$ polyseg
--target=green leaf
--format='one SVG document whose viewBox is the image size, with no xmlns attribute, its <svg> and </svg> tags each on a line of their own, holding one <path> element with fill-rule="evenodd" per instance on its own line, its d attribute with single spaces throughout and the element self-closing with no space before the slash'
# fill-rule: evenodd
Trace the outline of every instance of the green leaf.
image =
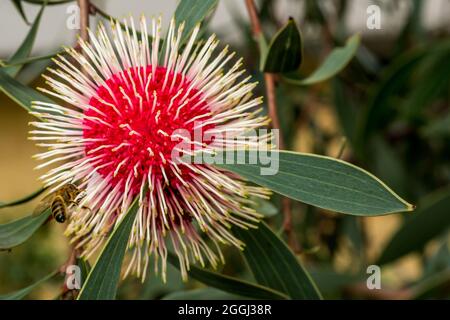
<svg viewBox="0 0 450 320">
<path fill-rule="evenodd" d="M 450 42 L 446 42 L 448 46 L 442 45 L 435 49 L 430 51 L 418 71 L 414 76 L 419 79 L 418 84 L 411 92 L 409 96 L 403 104 L 405 111 L 410 118 L 419 118 L 426 108 L 440 95 L 448 96 L 448 90 L 450 82 L 450 63 L 446 63 L 450 60 Z M 427 79 L 427 81 L 423 81 L 423 79 Z"/>
<path fill-rule="evenodd" d="M 300 33 L 294 20 L 291 17 L 288 22 L 275 36 L 272 40 L 269 46 L 268 52 L 264 60 L 264 67 L 262 71 L 272 73 L 280 73 L 294 71 L 298 69 L 302 61 L 302 42 Z"/>
<path fill-rule="evenodd" d="M 293 199 L 318 207 L 346 214 L 365 216 L 372 216 L 413 210 L 413 206 L 404 201 L 375 176 L 349 163 L 328 157 L 317 155 L 273 150 L 269 156 L 274 172 L 263 172 L 269 168 L 256 164 L 250 164 L 248 152 L 235 152 L 233 156 L 237 156 L 237 160 L 232 164 L 215 164 L 218 166 L 234 172 L 251 181 Z M 227 157 L 233 153 L 227 153 Z M 278 162 L 278 170 L 275 168 Z"/>
<path fill-rule="evenodd" d="M 324 266 L 322 267 L 318 267 L 309 270 L 311 276 L 315 282 L 320 291 L 324 296 L 325 299 L 338 299 L 342 297 L 342 291 L 350 285 L 363 282 L 367 280 L 367 274 L 363 273 L 357 274 L 344 273 L 340 273 L 335 271 L 332 266 Z"/>
<path fill-rule="evenodd" d="M 450 268 L 450 242 L 448 237 L 450 233 L 444 232 L 442 236 L 437 238 L 435 242 L 440 242 L 437 249 L 431 256 L 427 257 L 424 262 L 424 266 L 422 274 L 422 279 L 425 279 L 440 271 Z"/>
<path fill-rule="evenodd" d="M 36 36 L 40 22 L 45 6 L 44 4 L 35 19 L 26 37 L 19 48 L 9 60 L 7 64 L 14 64 L 18 61 L 27 58 L 31 52 Z M 6 73 L 12 77 L 15 77 L 20 70 L 22 66 L 20 65 L 13 65 L 15 66 L 5 67 L 3 69 Z"/>
<path fill-rule="evenodd" d="M 182 36 L 180 42 L 180 46 L 184 44 L 197 24 L 200 23 L 214 10 L 218 3 L 218 0 L 181 0 L 178 5 L 175 12 L 174 16 L 177 26 L 184 21 L 185 25 Z"/>
<path fill-rule="evenodd" d="M 166 273 L 166 282 L 162 281 L 162 277 L 146 277 L 145 281 L 141 287 L 141 292 L 139 296 L 139 300 L 153 300 L 166 295 L 172 292 L 184 290 L 185 288 L 185 284 L 182 280 L 181 275 L 177 268 L 168 263 Z M 152 256 L 148 259 L 150 260 L 148 265 L 153 265 L 155 261 L 154 256 Z"/>
<path fill-rule="evenodd" d="M 199 289 L 189 290 L 174 292 L 169 294 L 163 297 L 162 300 L 233 300 L 242 299 L 241 297 L 213 288 L 203 288 Z"/>
<path fill-rule="evenodd" d="M 262 31 L 257 37 L 256 41 L 257 41 L 260 57 L 259 66 L 260 70 L 263 70 L 265 61 L 266 60 L 265 58 L 267 55 L 268 49 L 268 45 L 264 35 Z"/>
<path fill-rule="evenodd" d="M 31 237 L 43 224 L 47 220 L 51 213 L 50 209 L 46 211 L 40 215 L 36 216 L 28 216 L 24 218 L 19 219 L 9 223 L 0 225 L 0 250 L 8 250 L 19 245 L 23 243 Z"/>
<path fill-rule="evenodd" d="M 30 194 L 22 198 L 9 202 L 4 203 L 0 202 L 0 209 L 2 208 L 19 205 L 27 202 L 37 197 L 41 194 L 46 190 L 46 188 L 42 188 L 38 190 L 37 190 Z"/>
<path fill-rule="evenodd" d="M 343 133 L 347 139 L 351 142 L 352 146 L 355 144 L 356 126 L 357 121 L 360 116 L 360 109 L 355 107 L 355 103 L 352 101 L 350 96 L 345 94 L 345 87 L 340 79 L 337 77 L 332 80 L 333 98 L 333 104 L 336 111 L 336 115 Z"/>
<path fill-rule="evenodd" d="M 86 280 L 91 270 L 91 267 L 88 261 L 83 259 L 84 258 L 77 258 L 76 263 L 79 268 L 80 268 L 81 274 L 81 285 L 83 285 L 85 280 Z"/>
<path fill-rule="evenodd" d="M 373 95 L 369 100 L 367 111 L 364 113 L 358 133 L 359 144 L 363 146 L 369 136 L 383 125 L 387 123 L 386 119 L 394 112 L 389 102 L 393 95 L 400 90 L 400 88 L 404 87 L 410 76 L 415 69 L 427 54 L 427 50 L 423 48 L 419 48 L 401 55 L 387 68 Z"/>
<path fill-rule="evenodd" d="M 448 290 L 448 286 L 450 282 L 450 268 L 442 271 L 435 273 L 423 280 L 412 288 L 410 289 L 413 293 L 411 299 L 418 300 L 431 299 L 436 298 L 435 292 L 443 289 L 443 291 Z"/>
<path fill-rule="evenodd" d="M 43 60 L 47 60 L 55 57 L 59 54 L 63 54 L 66 52 L 64 51 L 61 51 L 52 53 L 46 55 L 29 57 L 21 59 L 18 59 L 13 62 L 6 62 L 5 65 L 5 69 L 9 67 L 16 66 L 25 65 L 30 63 L 39 61 Z"/>
<path fill-rule="evenodd" d="M 314 71 L 311 75 L 304 79 L 299 80 L 285 77 L 286 82 L 296 85 L 310 85 L 327 80 L 334 76 L 345 68 L 354 56 L 356 54 L 360 41 L 360 35 L 355 35 L 348 39 L 344 47 L 335 48 L 329 55 L 318 69 Z"/>
<path fill-rule="evenodd" d="M 352 216 L 345 216 L 342 220 L 342 227 L 340 227 L 342 235 L 346 237 L 350 241 L 351 248 L 354 253 L 359 255 L 361 259 L 364 257 L 364 249 L 365 251 L 364 244 L 365 240 L 360 217 Z M 322 289 L 320 285 L 318 284 L 319 288 Z"/>
<path fill-rule="evenodd" d="M 253 229 L 245 230 L 237 228 L 233 228 L 234 234 L 245 243 L 246 247 L 243 253 L 246 260 L 258 283 L 284 293 L 293 299 L 321 299 L 321 296 L 317 288 L 312 279 L 283 241 L 262 221 L 257 229 Z"/>
<path fill-rule="evenodd" d="M 13 3 L 19 13 L 23 19 L 26 24 L 30 24 L 27 18 L 23 9 L 22 2 L 21 0 L 12 0 Z"/>
<path fill-rule="evenodd" d="M 414 251 L 421 250 L 427 242 L 444 232 L 450 225 L 450 215 L 447 213 L 450 206 L 450 189 L 433 193 L 420 201 L 416 214 L 407 220 L 401 228 L 391 239 L 378 260 L 377 264 L 385 264 L 393 261 L 405 255 Z"/>
<path fill-rule="evenodd" d="M 11 293 L 0 295 L 0 300 L 20 300 L 22 299 L 30 293 L 37 287 L 41 284 L 54 277 L 58 272 L 56 269 L 55 271 L 46 276 L 33 284 L 29 286 Z"/>
<path fill-rule="evenodd" d="M 138 209 L 140 203 L 137 197 L 128 211 L 111 235 L 88 276 L 79 294 L 78 300 L 114 300 L 116 296 L 122 263 L 127 248 L 127 244 Z"/>
<path fill-rule="evenodd" d="M 195 266 L 191 266 L 188 272 L 189 276 L 209 286 L 234 294 L 247 297 L 259 299 L 287 299 L 287 296 L 281 293 L 266 287 L 224 275 L 204 269 L 199 268 Z M 179 269 L 179 262 L 177 257 L 172 253 L 168 253 L 168 261 L 174 266 Z"/>
<path fill-rule="evenodd" d="M 429 138 L 433 138 L 441 136 L 450 136 L 450 113 L 447 114 L 440 117 L 441 118 L 434 119 L 426 126 L 421 130 L 421 134 L 425 137 Z"/>
<path fill-rule="evenodd" d="M 75 0 L 21 0 L 23 1 L 31 4 L 42 5 L 45 3 L 48 5 L 58 5 L 73 2 L 77 1 Z"/>
<path fill-rule="evenodd" d="M 258 213 L 259 213 L 263 215 L 268 218 L 277 215 L 279 212 L 278 208 L 273 204 L 269 201 L 256 197 L 251 196 L 250 199 L 256 203 L 252 206 Z"/>
<path fill-rule="evenodd" d="M 358 137 L 360 145 L 364 145 L 370 135 L 384 127 L 399 111 L 400 107 L 407 117 L 411 118 L 416 117 L 420 117 L 420 113 L 423 113 L 424 107 L 428 106 L 436 97 L 443 94 L 448 86 L 448 64 L 444 63 L 448 61 L 450 45 L 449 40 L 421 46 L 400 55 L 386 70 L 374 93 L 370 99 L 367 111 L 364 116 Z M 408 90 L 413 86 L 415 90 Z M 422 79 L 428 79 L 425 83 Z M 399 107 L 399 101 L 403 102 Z M 404 92 L 409 92 L 406 96 Z"/>
<path fill-rule="evenodd" d="M 10 76 L 0 68 L 0 90 L 4 92 L 8 96 L 27 111 L 31 111 L 31 106 L 33 101 L 41 101 L 50 103 L 54 103 L 52 100 L 41 94 L 35 90 L 29 87 L 24 85 Z"/>
<path fill-rule="evenodd" d="M 406 50 L 410 47 L 412 42 L 417 43 L 428 43 L 425 40 L 426 33 L 424 29 L 423 22 L 424 2 L 424 0 L 412 0 L 411 3 L 411 10 L 410 10 L 407 18 L 406 23 L 403 23 L 403 27 L 396 38 L 395 44 L 393 50 L 393 55 L 397 55 L 398 53 Z"/>
<path fill-rule="evenodd" d="M 370 153 L 370 158 L 372 163 L 371 167 L 374 173 L 381 179 L 387 183 L 401 195 L 407 194 L 408 179 L 409 175 L 406 164 L 404 163 L 404 159 L 400 157 L 398 150 L 387 142 L 385 140 L 381 135 L 374 135 L 370 140 L 366 142 L 366 148 Z"/>
</svg>

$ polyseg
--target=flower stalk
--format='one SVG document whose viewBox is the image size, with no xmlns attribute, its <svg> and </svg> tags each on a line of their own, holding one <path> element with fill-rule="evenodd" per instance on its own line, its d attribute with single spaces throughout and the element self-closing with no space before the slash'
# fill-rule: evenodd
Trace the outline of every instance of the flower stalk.
<svg viewBox="0 0 450 320">
<path fill-rule="evenodd" d="M 277 106 L 275 90 L 276 82 L 275 74 L 265 72 L 264 76 L 266 91 L 268 110 L 269 117 L 271 120 L 272 128 L 278 130 L 279 130 L 279 143 L 278 148 L 282 150 L 285 149 L 285 145 L 283 135 L 281 131 L 280 123 L 277 111 Z M 283 197 L 281 200 L 282 204 L 283 218 L 283 228 L 288 238 L 288 243 L 295 253 L 301 251 L 293 229 L 292 212 L 292 202 L 289 198 Z M 264 36 L 263 35 L 262 30 L 254 0 L 246 0 L 246 6 L 250 20 L 254 39 L 259 42 L 263 41 Z"/>
</svg>

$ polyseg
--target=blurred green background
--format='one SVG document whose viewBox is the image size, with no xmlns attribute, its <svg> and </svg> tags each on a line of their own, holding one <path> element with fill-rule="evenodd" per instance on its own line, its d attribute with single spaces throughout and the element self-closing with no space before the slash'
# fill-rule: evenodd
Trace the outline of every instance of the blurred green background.
<svg viewBox="0 0 450 320">
<path fill-rule="evenodd" d="M 330 81 L 308 87 L 289 86 L 280 77 L 277 89 L 277 99 L 283 134 L 290 150 L 310 152 L 336 157 L 344 147 L 342 158 L 368 170 L 383 180 L 402 197 L 418 206 L 415 213 L 366 218 L 339 215 L 298 203 L 293 204 L 296 235 L 301 249 L 299 253 L 326 298 L 450 298 L 450 190 L 448 186 L 450 179 L 450 45 L 448 16 L 443 18 L 437 13 L 450 12 L 449 1 L 406 0 L 402 1 L 368 1 L 363 5 L 343 0 L 302 0 L 288 1 L 262 0 L 257 2 L 264 31 L 267 37 L 272 37 L 286 22 L 290 14 L 296 20 L 303 36 L 304 60 L 298 74 L 306 75 L 312 72 L 335 46 L 343 44 L 348 36 L 359 31 L 362 35 L 362 44 L 357 55 L 346 69 Z M 30 157 L 39 150 L 27 138 L 29 115 L 4 95 L 0 94 L 0 200 L 6 203 L 39 189 L 39 172 L 32 169 L 37 163 Z M 0 295 L 26 286 L 59 267 L 67 258 L 69 247 L 60 224 L 50 223 L 39 230 L 29 241 L 10 252 L 0 252 Z M 259 52 L 251 33 L 248 18 L 241 1 L 222 0 L 218 10 L 227 16 L 206 32 L 217 32 L 220 38 L 230 41 L 234 50 L 245 59 L 246 67 L 258 79 L 262 75 L 258 72 Z M 194 280 L 182 284 L 178 271 L 170 269 L 167 285 L 151 274 L 142 286 L 139 280 L 128 278 L 120 289 L 118 298 L 230 298 L 229 294 L 213 289 L 205 289 Z M 222 272 L 249 278 L 238 250 L 226 249 L 227 263 Z M 365 290 L 366 267 L 374 263 L 382 265 L 382 293 Z M 40 285 L 28 298 L 51 299 L 57 297 L 63 284 L 60 277 Z M 20 80 L 33 86 L 42 85 L 39 75 L 49 61 L 28 64 L 19 76 Z M 20 206 L 0 209 L 0 224 L 29 214 L 37 202 L 33 201 Z M 364 25 L 368 15 L 364 10 L 371 3 L 381 8 L 382 30 L 370 30 Z M 277 214 L 268 220 L 275 229 L 281 227 L 281 215 Z M 111 6 L 111 1 L 93 1 L 98 7 Z M 6 47 L 1 49 L 3 60 L 8 58 Z M 39 53 L 46 54 L 56 51 L 52 47 Z M 33 12 L 38 9 L 27 3 L 26 8 Z M 177 3 L 168 1 L 169 12 Z M 265 95 L 262 84 L 258 89 L 258 94 Z M 108 14 L 120 16 L 117 8 Z M 273 202 L 277 208 L 280 200 L 275 196 Z M 139 2 L 133 3 L 133 8 L 139 8 Z M 439 7 L 430 9 L 430 2 Z"/>
</svg>

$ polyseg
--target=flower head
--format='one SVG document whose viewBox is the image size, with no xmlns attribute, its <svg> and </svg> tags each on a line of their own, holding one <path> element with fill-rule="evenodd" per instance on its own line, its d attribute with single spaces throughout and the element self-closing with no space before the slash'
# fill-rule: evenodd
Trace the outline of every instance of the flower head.
<svg viewBox="0 0 450 320">
<path fill-rule="evenodd" d="M 125 29 L 117 22 L 111 22 L 111 31 L 100 25 L 97 34 L 90 32 L 90 44 L 79 39 L 80 52 L 66 47 L 67 56 L 60 55 L 54 61 L 58 69 L 49 69 L 50 75 L 45 77 L 50 88 L 41 90 L 63 101 L 60 105 L 35 101 L 33 114 L 40 119 L 32 124 L 38 129 L 31 131 L 32 139 L 50 150 L 36 156 L 47 161 L 37 167 L 43 168 L 56 163 L 60 163 L 41 177 L 46 185 L 55 190 L 68 183 L 74 183 L 86 193 L 80 204 L 72 206 L 66 233 L 87 258 L 104 244 L 107 235 L 128 211 L 134 199 L 138 198 L 139 207 L 128 245 L 133 251 L 127 270 L 145 278 L 150 255 L 154 255 L 156 272 L 161 267 L 163 279 L 165 275 L 168 246 L 177 254 L 184 279 L 191 262 L 198 261 L 203 265 L 208 261 L 214 268 L 223 258 L 219 244 L 231 244 L 241 248 L 244 244 L 228 230 L 232 225 L 244 228 L 253 227 L 261 217 L 250 206 L 249 195 L 265 197 L 269 194 L 265 189 L 248 185 L 234 174 L 207 164 L 195 164 L 174 161 L 174 151 L 195 154 L 197 150 L 209 151 L 227 147 L 250 130 L 267 124 L 267 118 L 259 116 L 256 108 L 262 100 L 251 96 L 256 83 L 250 82 L 250 77 L 242 79 L 241 60 L 232 63 L 234 54 L 229 54 L 227 47 L 217 54 L 216 49 L 219 43 L 214 35 L 203 42 L 197 40 L 199 25 L 195 28 L 185 45 L 181 46 L 183 35 L 183 23 L 177 28 L 172 19 L 165 41 L 161 41 L 161 20 L 152 20 L 150 38 L 145 17 L 140 20 L 140 34 L 136 30 L 133 19 L 124 22 Z M 248 148 L 268 141 L 269 135 L 246 139 L 243 146 Z M 210 139 L 200 140 L 193 138 L 199 130 Z"/>
</svg>

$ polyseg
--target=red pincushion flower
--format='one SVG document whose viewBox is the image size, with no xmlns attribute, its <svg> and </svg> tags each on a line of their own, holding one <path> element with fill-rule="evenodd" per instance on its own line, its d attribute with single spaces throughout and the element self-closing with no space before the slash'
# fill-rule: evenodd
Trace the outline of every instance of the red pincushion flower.
<svg viewBox="0 0 450 320">
<path fill-rule="evenodd" d="M 31 123 L 38 129 L 31 132 L 33 140 L 38 140 L 40 146 L 48 147 L 49 151 L 36 155 L 40 159 L 50 159 L 37 168 L 42 168 L 57 162 L 64 162 L 41 177 L 44 183 L 55 190 L 68 183 L 74 183 L 87 191 L 79 206 L 72 206 L 66 233 L 88 257 L 105 242 L 106 236 L 127 211 L 134 199 L 139 198 L 139 208 L 128 246 L 134 250 L 127 272 L 132 271 L 139 276 L 145 277 L 150 254 L 160 257 L 163 280 L 165 276 L 168 241 L 178 256 L 184 279 L 191 262 L 198 261 L 203 265 L 208 260 L 214 268 L 222 258 L 219 243 L 243 246 L 229 231 L 230 226 L 251 227 L 261 218 L 249 205 L 248 195 L 267 197 L 268 191 L 262 188 L 248 186 L 238 177 L 231 173 L 206 164 L 192 164 L 175 161 L 174 151 L 194 154 L 198 150 L 209 151 L 227 147 L 250 130 L 267 124 L 267 118 L 258 116 L 258 110 L 251 110 L 261 103 L 261 98 L 251 99 L 254 83 L 249 83 L 249 77 L 238 82 L 242 73 L 240 59 L 225 73 L 222 68 L 234 57 L 226 48 L 218 54 L 213 54 L 219 42 L 212 36 L 204 43 L 194 44 L 200 27 L 195 28 L 185 47 L 179 48 L 183 25 L 177 29 L 173 20 L 169 29 L 164 52 L 160 52 L 161 21 L 152 20 L 152 41 L 148 42 L 146 20 L 142 17 L 141 24 L 142 41 L 138 39 L 133 20 L 125 33 L 117 21 L 111 27 L 111 38 L 101 24 L 97 35 L 90 33 L 91 44 L 81 41 L 82 54 L 70 48 L 65 50 L 78 63 L 74 64 L 61 55 L 54 61 L 60 69 L 49 71 L 60 79 L 45 76 L 52 90 L 42 90 L 65 101 L 70 107 L 35 101 L 33 114 L 42 120 Z M 268 135 L 245 141 L 244 147 L 267 143 Z M 214 137 L 199 140 L 195 138 L 199 130 L 206 136 Z M 190 147 L 180 150 L 180 142 Z M 158 270 L 159 259 L 155 259 L 155 269 Z"/>
<path fill-rule="evenodd" d="M 106 85 L 97 88 L 98 97 L 91 97 L 89 104 L 96 108 L 85 110 L 85 115 L 83 135 L 84 139 L 94 139 L 92 143 L 86 146 L 86 155 L 95 159 L 101 159 L 99 173 L 106 179 L 111 179 L 112 184 L 123 184 L 131 173 L 134 174 L 134 184 L 129 187 L 136 193 L 140 189 L 140 181 L 147 178 L 151 167 L 153 170 L 152 174 L 159 180 L 167 180 L 167 185 L 172 184 L 176 187 L 181 183 L 180 179 L 184 176 L 184 180 L 191 180 L 187 174 L 181 173 L 181 169 L 172 163 L 172 152 L 179 142 L 175 139 L 171 139 L 172 133 L 180 129 L 186 130 L 194 134 L 195 121 L 189 121 L 194 118 L 209 120 L 211 116 L 208 105 L 202 98 L 201 92 L 195 89 L 189 90 L 191 83 L 179 74 L 169 73 L 165 67 L 157 67 L 152 77 L 152 66 L 129 69 L 114 75 L 106 81 Z M 213 128 L 209 124 L 205 129 Z M 106 86 L 111 90 L 112 94 L 107 90 Z M 122 106 L 119 110 L 116 105 Z"/>
</svg>

